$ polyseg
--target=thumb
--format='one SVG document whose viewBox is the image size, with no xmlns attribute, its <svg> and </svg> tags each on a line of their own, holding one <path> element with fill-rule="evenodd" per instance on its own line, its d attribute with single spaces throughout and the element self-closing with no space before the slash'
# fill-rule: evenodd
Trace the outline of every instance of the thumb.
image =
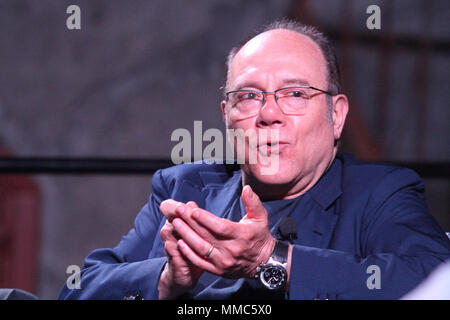
<svg viewBox="0 0 450 320">
<path fill-rule="evenodd" d="M 268 218 L 266 209 L 263 207 L 262 203 L 257 194 L 253 191 L 249 185 L 247 185 L 243 188 L 242 195 L 242 199 L 247 212 L 246 219 L 254 219 L 267 220 Z"/>
</svg>

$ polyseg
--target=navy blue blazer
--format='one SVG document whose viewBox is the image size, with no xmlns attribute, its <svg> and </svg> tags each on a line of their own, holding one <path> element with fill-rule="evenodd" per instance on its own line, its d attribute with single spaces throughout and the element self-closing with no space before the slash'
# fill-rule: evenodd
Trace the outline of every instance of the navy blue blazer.
<svg viewBox="0 0 450 320">
<path fill-rule="evenodd" d="M 294 241 L 289 292 L 282 298 L 297 299 L 398 299 L 415 287 L 439 264 L 450 258 L 450 242 L 443 231 L 427 210 L 423 182 L 413 170 L 386 165 L 360 162 L 348 155 L 338 154 L 332 165 L 312 189 L 303 195 L 298 208 L 290 215 L 297 220 L 299 238 Z M 152 180 L 152 192 L 149 199 L 136 218 L 134 227 L 115 248 L 94 250 L 85 260 L 81 275 L 81 289 L 68 289 L 65 285 L 58 298 L 65 299 L 120 299 L 137 296 L 146 299 L 158 299 L 158 279 L 166 261 L 163 243 L 159 233 L 166 220 L 159 210 L 160 202 L 169 198 L 185 202 L 193 200 L 201 207 L 221 217 L 231 217 L 233 212 L 242 210 L 241 191 L 241 173 L 238 167 L 204 163 L 179 165 L 156 172 Z M 226 279 L 204 272 L 196 287 L 185 297 L 205 299 L 272 298 L 254 279 Z M 379 285 L 374 288 L 375 272 L 379 275 Z M 272 221 L 272 232 L 277 223 Z M 231 218 L 238 221 L 240 216 Z"/>
</svg>

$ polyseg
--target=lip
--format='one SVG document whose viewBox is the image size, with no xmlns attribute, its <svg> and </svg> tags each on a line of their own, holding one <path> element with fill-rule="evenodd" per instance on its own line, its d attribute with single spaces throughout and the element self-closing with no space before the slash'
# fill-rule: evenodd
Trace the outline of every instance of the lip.
<svg viewBox="0 0 450 320">
<path fill-rule="evenodd" d="M 258 151 L 262 150 L 266 150 L 267 153 L 270 154 L 273 152 L 280 152 L 285 149 L 288 145 L 289 143 L 282 141 L 275 142 L 267 141 L 268 142 L 260 143 L 257 147 Z"/>
<path fill-rule="evenodd" d="M 263 147 L 273 147 L 279 145 L 277 146 L 287 145 L 288 143 L 289 142 L 281 141 L 273 142 L 269 140 L 267 140 L 267 141 L 259 143 L 258 146 L 258 148 Z"/>
</svg>

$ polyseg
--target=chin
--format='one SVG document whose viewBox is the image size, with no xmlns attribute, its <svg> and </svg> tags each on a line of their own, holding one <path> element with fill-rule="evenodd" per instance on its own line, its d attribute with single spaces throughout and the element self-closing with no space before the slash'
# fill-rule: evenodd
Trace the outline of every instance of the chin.
<svg viewBox="0 0 450 320">
<path fill-rule="evenodd" d="M 244 169 L 248 175 L 252 176 L 252 180 L 256 180 L 260 183 L 271 185 L 286 185 L 291 183 L 298 178 L 299 174 L 298 169 L 293 168 L 287 164 L 279 163 L 273 163 L 268 165 L 250 165 Z"/>
</svg>

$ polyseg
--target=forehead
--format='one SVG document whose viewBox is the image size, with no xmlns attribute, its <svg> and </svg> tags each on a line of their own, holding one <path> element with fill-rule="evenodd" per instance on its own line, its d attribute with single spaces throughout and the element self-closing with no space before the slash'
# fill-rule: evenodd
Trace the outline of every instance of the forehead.
<svg viewBox="0 0 450 320">
<path fill-rule="evenodd" d="M 327 72 L 325 60 L 319 46 L 310 38 L 290 30 L 279 29 L 269 31 L 258 35 L 247 42 L 238 52 L 231 63 L 228 78 L 230 87 L 235 89 L 240 83 L 256 81 L 262 86 L 271 85 L 277 85 L 287 79 L 302 79 L 314 86 L 322 86 L 326 85 L 326 78 Z"/>
</svg>

